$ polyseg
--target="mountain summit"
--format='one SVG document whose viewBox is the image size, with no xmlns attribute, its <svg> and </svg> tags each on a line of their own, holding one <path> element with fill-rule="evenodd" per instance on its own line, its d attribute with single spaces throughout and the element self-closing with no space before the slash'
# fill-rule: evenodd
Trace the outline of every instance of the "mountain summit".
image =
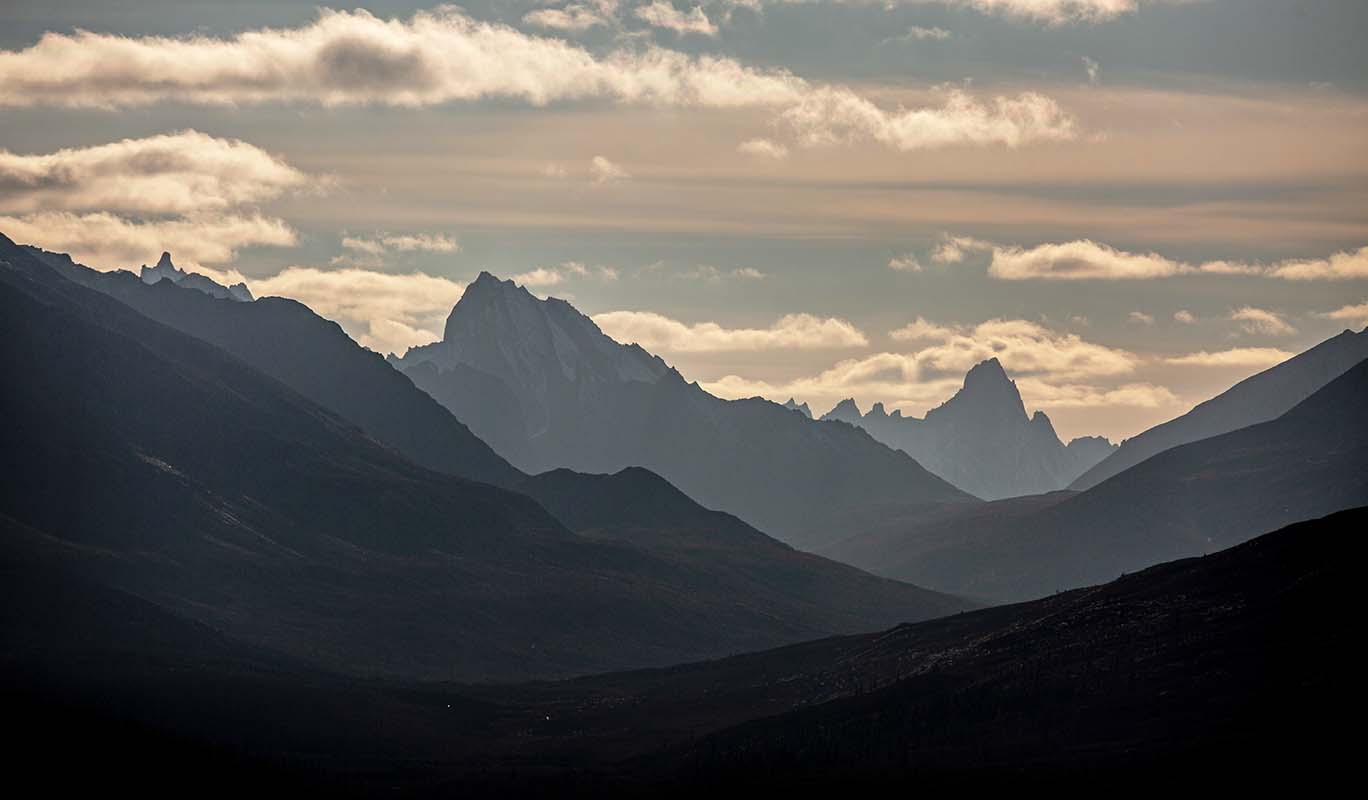
<svg viewBox="0 0 1368 800">
<path fill-rule="evenodd" d="M 143 282 L 150 285 L 165 280 L 182 287 L 194 289 L 220 299 L 229 299 L 241 302 L 252 302 L 254 298 L 245 283 L 238 283 L 226 287 L 199 273 L 188 273 L 176 267 L 173 262 L 170 253 L 164 251 L 156 264 L 150 267 L 142 265 L 139 275 Z"/>
<path fill-rule="evenodd" d="M 760 398 L 730 401 L 714 397 L 639 345 L 617 343 L 563 299 L 540 299 L 514 283 L 482 272 L 449 314 L 442 341 L 411 349 L 394 364 L 518 467 L 534 473 L 561 467 L 592 473 L 616 472 L 632 465 L 653 470 L 705 506 L 734 513 L 767 533 L 795 544 L 816 544 L 838 535 L 841 511 L 874 503 L 970 500 L 965 494 L 927 472 L 911 458 L 881 445 L 862 431 L 817 423 Z"/>
<path fill-rule="evenodd" d="M 905 451 L 932 472 L 974 495 L 988 500 L 1053 491 L 1063 487 L 1114 449 L 1110 443 L 1094 438 L 1065 446 L 1059 439 L 1048 416 L 1039 410 L 1029 417 L 1019 392 L 998 359 L 992 358 L 975 365 L 966 375 L 961 390 L 940 406 L 929 411 L 923 419 L 887 413 L 882 403 L 876 403 L 867 414 L 862 414 L 853 400 L 844 400 L 822 418 L 855 424 L 889 446 Z"/>
</svg>

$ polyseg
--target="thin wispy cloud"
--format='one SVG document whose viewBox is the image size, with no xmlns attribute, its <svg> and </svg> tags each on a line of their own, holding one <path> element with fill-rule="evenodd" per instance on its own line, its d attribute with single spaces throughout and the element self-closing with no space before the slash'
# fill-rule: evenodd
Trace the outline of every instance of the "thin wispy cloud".
<svg viewBox="0 0 1368 800">
<path fill-rule="evenodd" d="M 1249 306 L 1245 306 L 1231 312 L 1228 318 L 1238 323 L 1240 329 L 1246 333 L 1270 336 L 1288 336 L 1296 333 L 1297 329 L 1293 326 L 1279 313 L 1272 311 Z"/>
<path fill-rule="evenodd" d="M 615 311 L 594 315 L 593 320 L 608 335 L 620 342 L 639 344 L 649 350 L 657 350 L 668 353 L 713 353 L 791 349 L 804 350 L 836 349 L 868 346 L 868 340 L 862 332 L 847 320 L 831 317 L 823 318 L 808 314 L 787 314 L 766 328 L 728 328 L 713 322 L 687 324 L 654 312 L 632 311 Z"/>
</svg>

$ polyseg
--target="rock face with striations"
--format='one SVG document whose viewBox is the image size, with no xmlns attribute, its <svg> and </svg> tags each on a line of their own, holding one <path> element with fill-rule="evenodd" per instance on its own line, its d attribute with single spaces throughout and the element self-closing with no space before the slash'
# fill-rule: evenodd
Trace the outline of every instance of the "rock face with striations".
<svg viewBox="0 0 1368 800">
<path fill-rule="evenodd" d="M 760 398 L 728 401 L 712 396 L 638 345 L 617 343 L 564 300 L 538 298 L 513 283 L 482 273 L 450 313 L 442 341 L 410 350 L 393 364 L 451 409 L 480 436 L 519 467 L 533 473 L 561 467 L 592 473 L 615 472 L 629 466 L 643 466 L 657 473 L 707 507 L 734 513 L 767 533 L 794 544 L 811 547 L 842 534 L 836 528 L 841 510 L 888 502 L 969 501 L 963 493 L 929 473 L 904 453 L 895 452 L 859 430 L 817 423 Z"/>
<path fill-rule="evenodd" d="M 864 415 L 852 399 L 842 401 L 822 419 L 844 421 L 863 428 L 883 443 L 906 452 L 929 470 L 974 495 L 988 500 L 1060 490 L 1115 448 L 1100 436 L 1074 440 L 1067 446 L 1060 441 L 1048 417 L 1040 410 L 1028 416 L 1019 392 L 996 357 L 976 365 L 966 374 L 963 386 L 950 400 L 927 413 L 924 419 L 903 416 L 898 410 L 888 415 L 882 403 L 877 403 Z"/>
</svg>

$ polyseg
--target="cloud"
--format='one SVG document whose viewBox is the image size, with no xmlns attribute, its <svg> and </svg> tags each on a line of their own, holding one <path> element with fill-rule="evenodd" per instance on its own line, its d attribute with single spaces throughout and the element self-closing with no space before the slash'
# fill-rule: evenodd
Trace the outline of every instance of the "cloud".
<svg viewBox="0 0 1368 800">
<path fill-rule="evenodd" d="M 789 152 L 786 146 L 768 139 L 760 138 L 754 138 L 742 142 L 737 148 L 738 152 L 749 155 L 777 160 L 781 160 L 787 157 Z"/>
<path fill-rule="evenodd" d="M 1167 277 L 1185 272 L 1185 265 L 1154 253 L 1144 254 L 1128 253 L 1088 239 L 1057 244 L 1044 244 L 1031 248 L 993 246 L 989 272 L 991 276 L 1005 280 L 1129 280 Z"/>
<path fill-rule="evenodd" d="M 895 271 L 916 272 L 921 272 L 923 268 L 918 259 L 913 254 L 906 254 L 906 255 L 894 257 L 888 263 L 888 268 Z"/>
<path fill-rule="evenodd" d="M 763 280 L 767 274 L 758 269 L 750 267 L 735 268 L 727 270 L 710 265 L 698 265 L 692 269 L 679 274 L 678 277 L 688 280 L 696 280 L 708 283 L 720 283 L 727 279 L 736 279 L 752 281 Z"/>
<path fill-rule="evenodd" d="M 1158 254 L 1128 252 L 1088 239 L 1042 244 L 1034 247 L 1006 246 L 957 236 L 941 247 L 950 258 L 962 259 L 968 250 L 985 250 L 991 253 L 989 274 L 1003 280 L 1138 280 L 1197 274 L 1261 276 L 1292 280 L 1344 280 L 1368 278 L 1368 247 L 1336 253 L 1325 259 L 1293 259 L 1267 264 L 1222 260 L 1215 260 L 1194 264 L 1171 259 Z"/>
<path fill-rule="evenodd" d="M 171 251 L 180 266 L 193 268 L 217 279 L 227 276 L 231 283 L 243 280 L 239 273 L 210 271 L 205 265 L 232 262 L 240 248 L 251 246 L 293 246 L 296 242 L 296 233 L 282 220 L 259 215 L 194 216 L 164 220 L 134 221 L 108 213 L 73 214 L 68 212 L 41 212 L 22 216 L 0 216 L 0 227 L 13 239 L 30 243 L 49 250 L 68 253 L 77 261 L 102 270 L 130 268 L 155 262 L 162 251 Z"/>
<path fill-rule="evenodd" d="M 903 152 L 966 144 L 1016 147 L 1032 143 L 1073 140 L 1077 135 L 1074 120 L 1053 99 L 1030 91 L 1014 97 L 999 96 L 986 103 L 958 89 L 946 90 L 944 105 L 937 107 L 888 111 L 848 89 L 839 87 L 820 87 L 805 92 L 798 101 L 779 116 L 804 146 L 823 146 L 872 141 Z"/>
<path fill-rule="evenodd" d="M 938 325 L 930 322 L 919 316 L 912 323 L 889 332 L 889 337 L 896 341 L 912 341 L 931 340 L 942 341 L 952 339 L 956 334 L 956 328 Z"/>
<path fill-rule="evenodd" d="M 946 4 L 970 7 L 980 12 L 1019 18 L 1054 25 L 1070 23 L 1107 21 L 1136 11 L 1139 5 L 1138 0 L 939 0 Z"/>
<path fill-rule="evenodd" d="M 666 0 L 654 0 L 648 5 L 638 7 L 633 15 L 653 27 L 669 30 L 680 35 L 692 33 L 714 37 L 718 32 L 716 27 L 709 19 L 700 6 L 695 6 L 688 12 L 681 12 Z"/>
<path fill-rule="evenodd" d="M 1130 311 L 1127 316 L 1127 320 L 1132 323 L 1148 326 L 1154 324 L 1154 317 L 1143 312 L 1137 311 Z"/>
<path fill-rule="evenodd" d="M 1294 353 L 1275 348 L 1235 348 L 1227 350 L 1213 352 L 1203 351 L 1163 359 L 1163 363 L 1180 366 L 1247 368 L 1264 369 L 1273 366 L 1293 357 Z"/>
<path fill-rule="evenodd" d="M 402 19 L 380 19 L 365 11 L 322 10 L 315 21 L 298 28 L 249 30 L 230 37 L 128 37 L 79 30 L 70 34 L 48 32 L 27 49 L 0 52 L 0 106 L 22 107 L 42 105 L 110 109 L 173 102 L 229 106 L 284 102 L 340 106 L 369 104 L 412 107 L 492 99 L 524 102 L 538 107 L 557 102 L 596 100 L 671 108 L 757 109 L 775 112 L 802 144 L 812 145 L 872 140 L 904 151 L 953 145 L 1019 145 L 1076 138 L 1074 119 L 1049 98 L 1033 93 L 979 100 L 960 90 L 946 90 L 943 103 L 922 108 L 886 110 L 845 87 L 811 83 L 784 70 L 753 68 L 726 57 L 687 54 L 654 46 L 632 46 L 597 54 L 559 38 L 535 36 L 503 24 L 473 20 L 458 8 L 446 6 Z"/>
<path fill-rule="evenodd" d="M 558 266 L 548 267 L 538 267 L 529 271 L 513 275 L 514 282 L 530 288 L 553 286 L 558 285 L 569 279 L 595 277 L 605 280 L 615 280 L 619 277 L 618 270 L 605 266 L 589 267 L 580 262 L 568 261 Z"/>
<path fill-rule="evenodd" d="M 1100 82 L 1100 66 L 1097 61 L 1086 56 L 1082 56 L 1082 60 L 1089 83 L 1095 85 Z"/>
<path fill-rule="evenodd" d="M 1273 336 L 1283 336 L 1295 334 L 1297 329 L 1287 322 L 1280 314 L 1268 310 L 1245 306 L 1231 312 L 1229 318 L 1239 323 L 1239 327 L 1246 333 Z"/>
<path fill-rule="evenodd" d="M 899 39 L 904 41 L 919 40 L 929 40 L 942 41 L 950 39 L 952 35 L 951 31 L 938 27 L 931 27 L 911 26 Z"/>
<path fill-rule="evenodd" d="M 20 155 L 0 148 L 0 211 L 19 213 L 39 211 L 97 211 L 160 214 L 184 214 L 230 208 L 273 198 L 310 181 L 305 174 L 258 148 L 240 140 L 218 138 L 192 130 L 78 148 L 68 148 L 45 154 Z"/>
<path fill-rule="evenodd" d="M 1046 406 L 1054 409 L 1069 408 L 1160 408 L 1179 404 L 1179 398 L 1167 387 L 1144 382 L 1130 383 L 1113 388 L 1101 388 L 1080 384 L 1052 384 L 1036 379 L 1027 378 L 1016 381 L 1025 403 L 1035 407 Z"/>
<path fill-rule="evenodd" d="M 591 162 L 591 171 L 594 183 L 600 184 L 632 178 L 631 174 L 619 165 L 602 156 L 594 156 Z"/>
<path fill-rule="evenodd" d="M 448 279 L 419 273 L 391 274 L 359 269 L 324 270 L 305 266 L 292 266 L 272 277 L 248 282 L 255 296 L 283 296 L 299 300 L 320 315 L 337 321 L 354 334 L 358 342 L 378 352 L 401 352 L 409 347 L 439 339 L 446 316 L 463 294 L 464 286 Z"/>
<path fill-rule="evenodd" d="M 1368 301 L 1355 305 L 1347 305 L 1335 310 L 1318 314 L 1317 316 L 1327 319 L 1346 321 L 1368 325 Z"/>
<path fill-rule="evenodd" d="M 561 9 L 548 8 L 529 12 L 522 17 L 523 23 L 543 28 L 581 33 L 595 26 L 611 27 L 615 24 L 609 12 L 605 14 L 605 9 L 592 7 L 586 4 L 572 3 Z"/>
<path fill-rule="evenodd" d="M 358 237 L 344 236 L 341 243 L 344 248 L 372 255 L 379 255 L 390 250 L 405 252 L 419 251 L 424 252 L 449 253 L 459 252 L 460 248 L 458 241 L 449 235 L 424 233 L 412 234 L 398 234 L 380 233 L 372 237 Z"/>
<path fill-rule="evenodd" d="M 1279 278 L 1296 281 L 1315 280 L 1343 280 L 1368 278 L 1368 245 L 1355 251 L 1344 251 L 1336 253 L 1325 259 L 1297 260 L 1290 260 L 1278 263 L 1271 268 L 1271 274 Z"/>
<path fill-rule="evenodd" d="M 1174 313 L 1173 318 L 1175 321 L 1186 324 L 1193 324 L 1196 320 L 1195 316 L 1190 311 L 1184 310 L 1180 310 Z"/>
<path fill-rule="evenodd" d="M 767 328 L 725 328 L 711 321 L 689 325 L 653 312 L 617 311 L 595 315 L 592 320 L 609 336 L 623 343 L 634 342 L 649 350 L 679 353 L 762 351 L 778 349 L 809 350 L 868 346 L 866 335 L 849 322 L 838 318 L 821 318 L 807 314 L 788 314 Z"/>
<path fill-rule="evenodd" d="M 943 242 L 935 249 L 931 256 L 932 261 L 940 264 L 961 263 L 966 257 L 968 252 L 974 250 L 989 249 L 993 245 L 969 237 L 945 235 Z"/>
</svg>

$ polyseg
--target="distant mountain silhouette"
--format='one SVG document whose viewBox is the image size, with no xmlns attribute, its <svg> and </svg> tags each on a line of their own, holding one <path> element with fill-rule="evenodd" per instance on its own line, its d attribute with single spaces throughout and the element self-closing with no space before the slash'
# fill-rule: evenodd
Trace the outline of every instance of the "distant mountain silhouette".
<svg viewBox="0 0 1368 800">
<path fill-rule="evenodd" d="M 800 404 L 792 397 L 782 405 L 786 409 L 798 411 L 811 420 L 813 415 L 809 405 L 805 402 Z"/>
<path fill-rule="evenodd" d="M 1356 662 L 1343 656 L 1355 633 L 1355 580 L 1368 508 L 1286 527 L 1215 555 L 1166 563 L 1097 587 L 863 635 L 836 637 L 706 662 L 550 683 L 481 686 L 346 679 L 253 650 L 123 592 L 93 585 L 50 567 L 0 562 L 0 677 L 13 694 L 6 721 L 26 734 L 11 744 L 12 778 L 41 775 L 50 789 L 136 778 L 139 787 L 182 787 L 213 774 L 216 787 L 298 786 L 302 794 L 445 794 L 507 796 L 696 796 L 701 790 L 733 794 L 736 787 L 801 790 L 920 786 L 962 790 L 969 769 L 975 785 L 1016 791 L 1124 780 L 1126 788 L 1208 785 L 1229 789 L 1269 777 L 1249 764 L 1266 762 L 1297 778 L 1351 770 L 1354 740 L 1338 730 Z M 24 535 L 0 518 L 0 542 Z M 156 771 L 146 769 L 147 752 L 166 758 Z"/>
<path fill-rule="evenodd" d="M 1277 418 L 1368 356 L 1368 329 L 1357 333 L 1347 330 L 1286 361 L 1242 381 L 1221 394 L 1198 405 L 1186 414 L 1152 428 L 1123 442 L 1118 450 L 1078 478 L 1069 488 L 1077 490 L 1088 489 L 1164 450 Z"/>
<path fill-rule="evenodd" d="M 1048 417 L 1041 410 L 1028 417 L 1018 389 L 995 357 L 980 363 L 967 372 L 963 386 L 955 395 L 921 419 L 903 416 L 899 410 L 888 415 L 882 403 L 876 403 L 867 414 L 861 414 L 853 399 L 844 400 L 821 419 L 842 421 L 861 427 L 883 443 L 907 453 L 932 472 L 975 496 L 990 500 L 1060 490 L 1115 448 L 1101 436 L 1073 440 L 1067 446 L 1059 440 Z"/>
<path fill-rule="evenodd" d="M 899 501 L 972 501 L 967 495 L 923 469 L 910 456 L 889 449 L 854 427 L 819 424 L 759 398 L 726 402 L 687 382 L 662 360 L 636 345 L 619 345 L 562 299 L 538 299 L 522 288 L 483 272 L 468 288 L 447 319 L 443 341 L 409 350 L 397 363 L 402 370 L 454 411 L 478 434 L 525 471 L 540 472 L 561 467 L 587 473 L 611 473 L 630 466 L 646 466 L 707 507 L 733 513 L 773 536 L 806 547 L 842 536 L 841 517 L 847 511 L 873 503 Z M 521 425 L 510 416 L 509 396 L 517 398 Z"/>
<path fill-rule="evenodd" d="M 508 487 L 526 477 L 466 428 L 453 414 L 387 365 L 382 357 L 359 346 L 334 322 L 320 317 L 298 301 L 272 297 L 248 303 L 220 302 L 215 296 L 185 289 L 183 282 L 161 281 L 149 284 L 127 272 L 97 272 L 75 263 L 67 256 L 22 248 L 73 281 L 108 294 L 150 318 L 215 345 L 357 425 L 382 444 L 392 447 L 417 464 L 446 473 Z M 0 241 L 0 259 L 8 246 Z"/>
<path fill-rule="evenodd" d="M 176 267 L 173 263 L 169 252 L 163 252 L 157 264 L 152 267 L 143 265 L 140 270 L 140 279 L 149 285 L 166 281 L 184 288 L 193 289 L 220 299 L 229 299 L 241 302 L 250 302 L 254 299 L 245 283 L 239 283 L 228 286 L 224 286 L 199 273 L 188 273 Z"/>
<path fill-rule="evenodd" d="M 663 519 L 701 548 L 717 536 L 710 558 L 690 558 L 675 548 L 613 536 L 576 535 L 528 496 L 430 471 L 377 444 L 352 425 L 222 350 L 139 314 L 113 297 L 76 285 L 5 240 L 0 245 L 0 373 L 10 378 L 0 401 L 0 453 L 7 478 L 0 487 L 5 559 L 42 565 L 138 598 L 251 647 L 348 673 L 451 679 L 547 677 L 626 667 L 657 666 L 940 614 L 966 607 L 961 601 L 871 576 L 817 557 L 794 554 L 756 532 L 705 512 L 652 476 L 627 475 L 623 480 L 654 485 L 685 517 Z M 604 506 L 626 508 L 609 493 Z"/>
<path fill-rule="evenodd" d="M 1365 359 L 1275 420 L 1166 450 L 1084 492 L 1011 500 L 972 509 L 940 509 L 937 522 L 927 525 L 918 509 L 908 514 L 904 527 L 895 522 L 824 549 L 824 553 L 883 574 L 945 591 L 1000 601 L 1025 599 L 1098 582 L 1166 560 L 1207 553 L 1239 543 L 1255 530 L 1265 530 L 1368 503 L 1368 363 Z"/>
</svg>

